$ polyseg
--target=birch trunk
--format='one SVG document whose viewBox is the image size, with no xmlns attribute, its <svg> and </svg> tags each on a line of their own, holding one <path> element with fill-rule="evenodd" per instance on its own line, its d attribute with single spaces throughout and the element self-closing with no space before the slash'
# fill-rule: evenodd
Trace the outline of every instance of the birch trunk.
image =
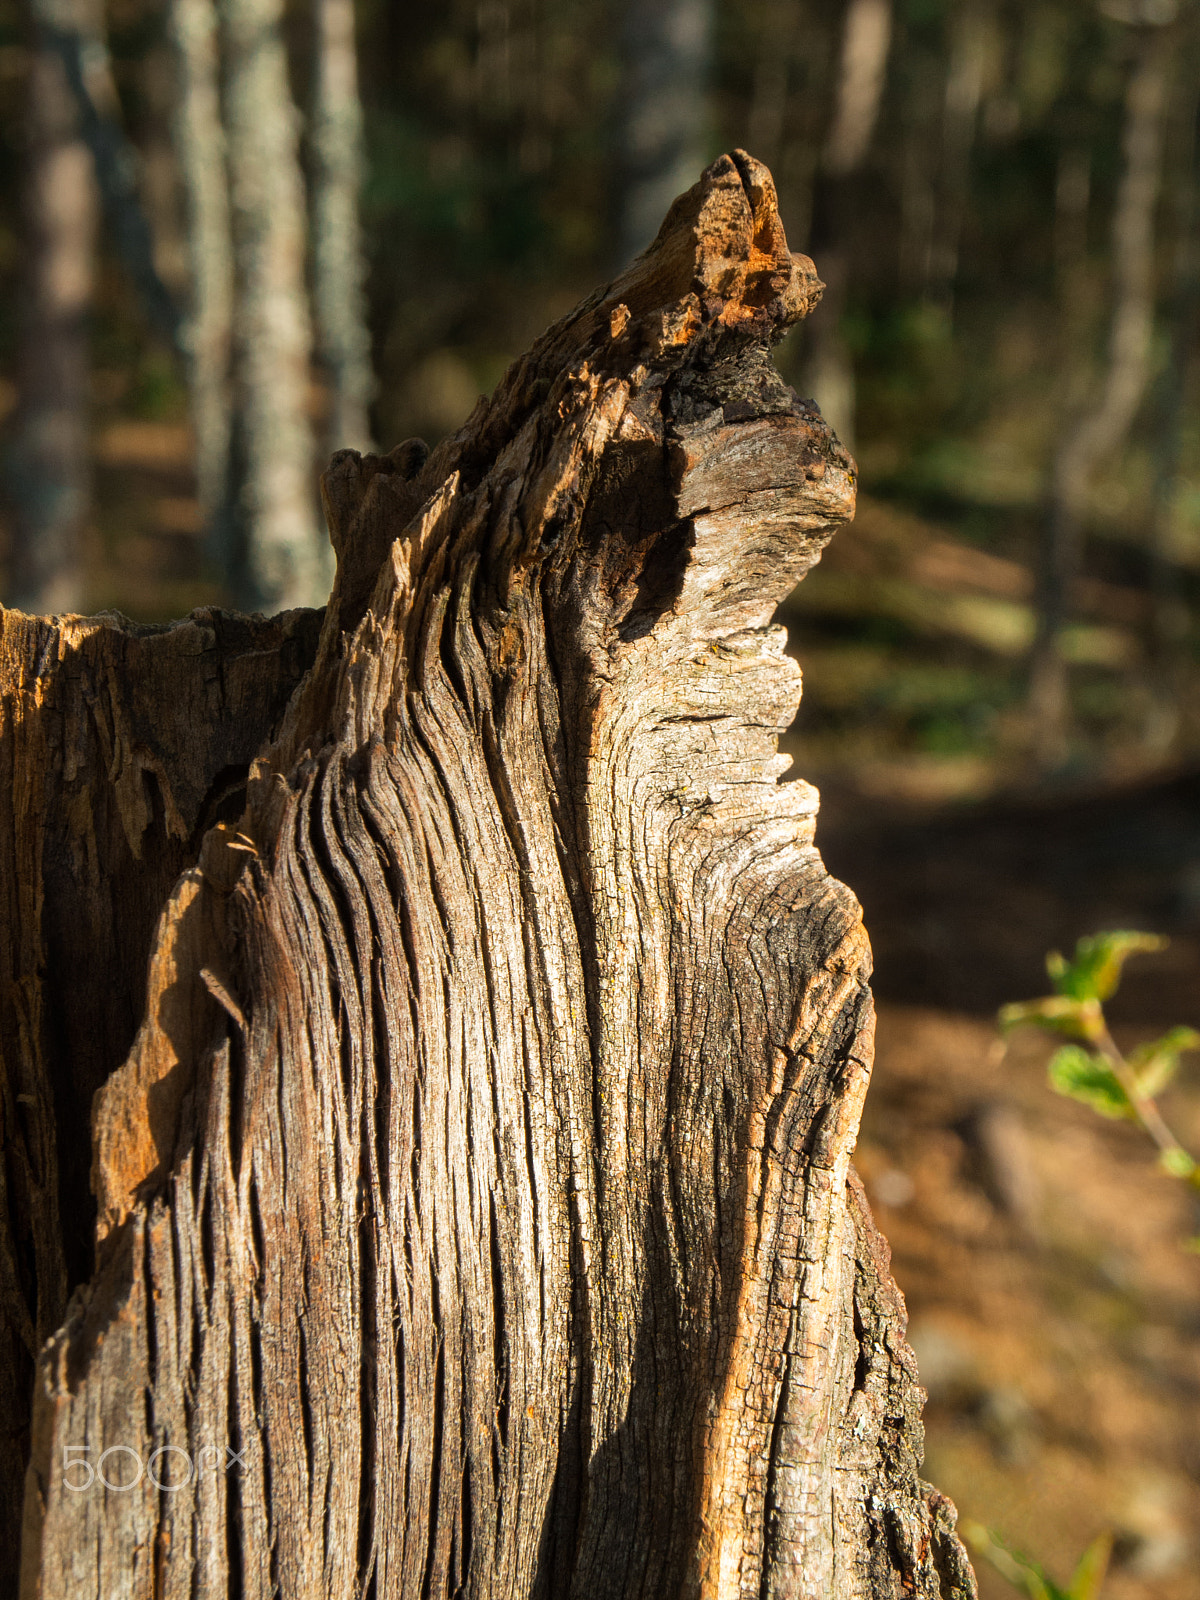
<svg viewBox="0 0 1200 1600">
<path fill-rule="evenodd" d="M 853 448 L 856 406 L 856 383 L 852 357 L 842 330 L 850 278 L 849 219 L 853 179 L 865 164 L 882 102 L 893 24 L 892 0 L 849 0 L 846 10 L 833 118 L 822 159 L 823 177 L 816 198 L 815 237 L 820 245 L 827 287 L 823 307 L 812 327 L 807 382 L 830 422 L 849 448 Z"/>
<path fill-rule="evenodd" d="M 298 158 L 298 117 L 290 92 L 282 30 L 282 0 L 222 0 L 225 76 L 225 116 L 235 268 L 233 452 L 241 528 L 236 549 L 234 590 L 241 604 L 263 609 L 322 604 L 329 588 L 329 574 L 316 523 L 315 446 L 308 406 L 312 338 L 305 283 L 306 223 L 302 180 Z"/>
<path fill-rule="evenodd" d="M 56 38 L 65 21 L 79 27 L 78 8 L 42 3 L 33 5 L 34 36 L 25 112 L 26 150 L 23 209 L 26 268 L 19 351 L 19 408 L 7 475 L 13 511 L 12 551 L 8 585 L 9 602 L 39 612 L 79 607 L 83 594 L 83 532 L 90 505 L 88 426 L 90 394 L 87 317 L 93 289 L 97 204 L 92 158 L 82 134 L 80 112 Z"/>
<path fill-rule="evenodd" d="M 312 219 L 314 288 L 319 353 L 328 375 L 331 403 L 326 431 L 331 448 L 368 449 L 371 437 L 368 410 L 373 393 L 370 342 L 366 320 L 365 287 L 366 270 L 359 216 L 359 194 L 363 178 L 362 111 L 359 99 L 353 0 L 314 0 L 316 56 L 311 139 L 314 162 Z"/>
<path fill-rule="evenodd" d="M 616 260 L 621 267 L 649 243 L 666 208 L 704 159 L 708 126 L 708 79 L 714 17 L 714 0 L 626 0 L 621 43 L 622 85 L 617 151 L 617 192 L 619 196 Z"/>
<path fill-rule="evenodd" d="M 168 17 L 176 71 L 175 145 L 187 201 L 188 254 L 190 271 L 190 306 L 185 331 L 199 503 L 210 553 L 219 570 L 230 572 L 234 561 L 235 524 L 231 459 L 231 376 L 234 278 L 233 249 L 220 92 L 218 23 L 214 0 L 170 0 Z"/>
<path fill-rule="evenodd" d="M 950 20 L 950 41 L 942 119 L 942 140 L 939 194 L 929 262 L 929 292 L 948 312 L 952 310 L 963 230 L 969 204 L 971 159 L 995 22 L 991 0 L 965 0 Z"/>
<path fill-rule="evenodd" d="M 768 171 L 736 151 L 676 203 L 652 249 L 548 332 L 432 457 L 413 442 L 382 458 L 339 454 L 323 486 L 339 571 L 311 670 L 250 767 L 243 805 L 183 822 L 189 850 L 153 940 L 145 1015 L 126 1061 L 99 1087 L 92 1124 L 98 1260 L 39 1359 L 25 1515 L 23 1597 L 41 1596 L 700 1596 L 973 1596 L 950 1505 L 920 1480 L 920 1392 L 886 1255 L 849 1164 L 871 1060 L 870 954 L 856 903 L 825 871 L 812 842 L 818 796 L 776 752 L 801 690 L 773 611 L 853 509 L 854 467 L 813 408 L 781 383 L 767 352 L 820 293 L 812 262 L 788 252 Z M 175 815 L 190 746 L 162 725 L 152 817 Z M 160 904 L 164 887 L 122 856 L 128 889 Z M 100 1464 L 120 1488 L 64 1486 Z"/>
<path fill-rule="evenodd" d="M 110 240 L 130 277 L 150 325 L 175 349 L 178 343 L 180 318 L 174 300 L 159 274 L 149 222 L 141 198 L 138 181 L 140 161 L 124 132 L 108 46 L 103 0 L 35 0 L 41 36 L 58 52 L 77 111 L 80 133 L 89 150 Z"/>
<path fill-rule="evenodd" d="M 1092 402 L 1066 427 L 1053 461 L 1048 522 L 1043 557 L 1038 625 L 1031 661 L 1030 700 L 1034 757 L 1048 771 L 1062 765 L 1068 754 L 1070 723 L 1069 687 L 1061 637 L 1082 563 L 1085 519 L 1093 474 L 1100 461 L 1120 448 L 1133 421 L 1148 381 L 1154 313 L 1154 217 L 1161 186 L 1163 128 L 1175 31 L 1168 27 L 1144 28 L 1127 87 L 1123 141 L 1123 169 L 1114 207 L 1112 230 L 1113 300 L 1107 366 Z"/>
</svg>

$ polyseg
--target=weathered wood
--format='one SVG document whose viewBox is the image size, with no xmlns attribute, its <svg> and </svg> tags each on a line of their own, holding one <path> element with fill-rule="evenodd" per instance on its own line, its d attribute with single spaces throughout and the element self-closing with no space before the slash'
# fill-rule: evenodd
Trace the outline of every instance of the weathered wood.
<svg viewBox="0 0 1200 1600">
<path fill-rule="evenodd" d="M 827 875 L 812 842 L 818 797 L 776 753 L 801 687 L 771 614 L 853 507 L 854 467 L 813 408 L 781 384 L 767 347 L 820 293 L 811 262 L 788 253 L 768 172 L 737 151 L 676 203 L 652 249 L 541 339 L 455 437 L 435 450 L 334 458 L 324 493 L 340 569 L 312 669 L 253 766 L 241 816 L 209 827 L 165 908 L 155 939 L 144 1020 L 127 1060 L 103 1082 L 93 1112 L 99 1256 L 39 1361 L 23 1540 L 23 1595 L 552 1596 L 968 1596 L 975 1591 L 947 1503 L 920 1481 L 920 1393 L 884 1251 L 848 1166 L 872 1058 L 868 946 L 854 898 Z M 105 1474 L 120 1485 L 156 1450 L 172 1449 L 128 1489 L 66 1487 L 63 1456 L 95 1463 L 113 1448 Z"/>
<path fill-rule="evenodd" d="M 91 1276 L 95 1210 L 89 1189 L 90 1109 L 94 1092 L 130 1051 L 146 1001 L 146 964 L 157 920 L 176 880 L 195 860 L 199 842 L 212 823 L 240 812 L 249 763 L 273 731 L 315 651 L 319 618 L 308 611 L 265 621 L 202 611 L 172 628 L 137 626 L 118 616 L 44 619 L 0 609 L 0 1120 L 5 1155 L 0 1180 L 0 1593 L 14 1591 L 33 1368 L 37 1350 L 63 1319 L 70 1288 Z"/>
</svg>

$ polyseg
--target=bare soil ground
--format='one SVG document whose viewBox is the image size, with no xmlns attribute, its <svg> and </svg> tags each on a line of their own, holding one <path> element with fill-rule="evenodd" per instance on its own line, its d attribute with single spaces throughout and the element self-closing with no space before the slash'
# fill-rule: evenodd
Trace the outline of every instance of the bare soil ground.
<svg viewBox="0 0 1200 1600">
<path fill-rule="evenodd" d="M 1108 1600 L 1192 1600 L 1200 1595 L 1200 1257 L 1183 1248 L 1200 1221 L 1191 1191 L 1158 1171 L 1147 1141 L 1132 1127 L 1107 1121 L 1051 1092 L 1044 1078 L 1048 1049 L 1036 1038 L 1018 1038 L 1001 1059 L 991 1019 L 999 1003 L 1045 992 L 1044 951 L 1102 927 L 1143 927 L 1172 935 L 1169 951 L 1133 962 L 1111 1011 L 1124 1043 L 1184 1022 L 1200 1026 L 1200 773 L 1122 791 L 961 807 L 901 809 L 842 790 L 826 791 L 818 840 L 828 863 L 861 896 L 877 956 L 878 1056 L 857 1157 L 909 1306 L 911 1335 L 927 1390 L 927 1475 L 955 1499 L 963 1516 L 990 1525 L 1064 1581 L 1087 1541 L 1106 1526 L 1116 1533 L 1118 1555 L 1104 1593 Z M 1200 1058 L 1192 1057 L 1162 1107 L 1184 1141 L 1200 1151 Z M 977 1560 L 984 1596 L 1012 1595 L 1012 1588 Z"/>
</svg>

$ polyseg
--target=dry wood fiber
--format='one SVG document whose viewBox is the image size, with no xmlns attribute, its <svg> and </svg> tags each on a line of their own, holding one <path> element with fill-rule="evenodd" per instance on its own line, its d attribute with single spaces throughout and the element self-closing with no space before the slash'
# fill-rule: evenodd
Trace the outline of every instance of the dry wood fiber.
<svg viewBox="0 0 1200 1600">
<path fill-rule="evenodd" d="M 817 793 L 784 775 L 776 739 L 796 714 L 801 681 L 772 613 L 854 507 L 854 465 L 818 415 L 774 373 L 768 347 L 820 294 L 813 263 L 788 251 L 767 169 L 735 151 L 676 202 L 649 251 L 540 339 L 450 441 L 376 457 L 336 456 L 323 486 L 339 570 L 312 666 L 252 764 L 243 810 L 208 829 L 166 901 L 153 946 L 146 1011 L 127 1058 L 101 1085 L 92 1116 L 98 1259 L 39 1358 L 23 1540 L 23 1596 L 706 1596 L 968 1597 L 975 1588 L 948 1503 L 920 1480 L 920 1396 L 899 1297 L 849 1162 L 871 1064 L 870 952 L 853 895 L 827 875 L 813 841 Z M 63 1450 L 93 1462 L 116 1446 L 177 1451 L 127 1489 L 63 1487 Z"/>
</svg>

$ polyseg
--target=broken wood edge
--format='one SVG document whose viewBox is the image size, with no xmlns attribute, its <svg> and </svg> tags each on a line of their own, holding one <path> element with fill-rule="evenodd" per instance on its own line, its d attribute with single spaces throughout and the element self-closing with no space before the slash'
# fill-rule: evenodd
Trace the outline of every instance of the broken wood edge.
<svg viewBox="0 0 1200 1600">
<path fill-rule="evenodd" d="M 810 262 L 787 252 L 768 173 L 739 152 L 721 159 L 673 208 L 655 244 L 619 279 L 545 334 L 459 432 L 425 460 L 412 444 L 385 458 L 336 457 L 323 489 L 340 567 L 315 669 L 294 698 L 278 741 L 256 762 L 238 837 L 266 873 L 301 768 L 332 742 L 365 751 L 389 733 L 390 703 L 399 683 L 418 693 L 437 663 L 442 626 L 474 619 L 498 683 L 527 681 L 537 611 L 578 612 L 579 557 L 596 555 L 584 514 L 609 449 L 662 446 L 675 506 L 691 532 L 678 582 L 642 627 L 628 625 L 663 530 L 583 608 L 585 626 L 571 640 L 577 681 L 600 684 L 600 699 L 580 721 L 599 740 L 613 701 L 658 656 L 660 699 L 707 697 L 750 736 L 753 749 L 696 796 L 674 796 L 686 833 L 697 825 L 734 834 L 747 825 L 747 806 L 787 851 L 811 854 L 816 793 L 803 783 L 777 784 L 786 762 L 773 753 L 799 702 L 799 676 L 768 627 L 771 614 L 853 506 L 854 466 L 812 411 L 755 408 L 674 426 L 664 438 L 656 410 L 665 382 L 695 367 L 728 365 L 775 338 L 814 302 L 819 286 Z M 806 458 L 784 507 L 762 505 L 760 520 L 707 502 L 703 491 L 733 421 L 768 456 Z M 730 1447 L 713 1443 L 705 1478 L 710 1483 L 709 1550 L 698 1552 L 701 1593 L 725 1594 L 746 1553 L 736 1525 L 744 1513 L 738 1472 L 719 1467 Z M 774 572 L 730 570 L 727 546 L 735 524 L 753 536 L 776 519 L 805 535 Z M 958 1573 L 945 1507 L 927 1496 L 913 1533 L 912 1577 L 923 1594 L 971 1592 L 930 1588 L 923 1552 L 945 1544 L 940 1567 Z M 97 1102 L 97 1127 L 146 1114 L 146 1047 L 112 1078 Z M 161 1179 L 166 1140 L 158 1139 L 154 1169 L 113 1170 L 107 1222 L 115 1240 Z M 854 1091 L 842 1097 L 840 1142 L 823 1214 L 848 1238 L 840 1202 L 870 1054 Z M 869 954 L 860 923 L 827 971 L 837 983 L 865 984 Z M 729 655 L 717 672 L 695 685 L 696 650 Z M 232 984 L 218 979 L 225 1014 L 236 1020 L 243 1010 Z M 774 1542 L 787 1546 L 786 1516 L 776 1508 Z M 833 1317 L 838 1286 L 832 1285 L 817 1321 Z M 211 870 L 231 889 L 225 862 Z"/>
</svg>

